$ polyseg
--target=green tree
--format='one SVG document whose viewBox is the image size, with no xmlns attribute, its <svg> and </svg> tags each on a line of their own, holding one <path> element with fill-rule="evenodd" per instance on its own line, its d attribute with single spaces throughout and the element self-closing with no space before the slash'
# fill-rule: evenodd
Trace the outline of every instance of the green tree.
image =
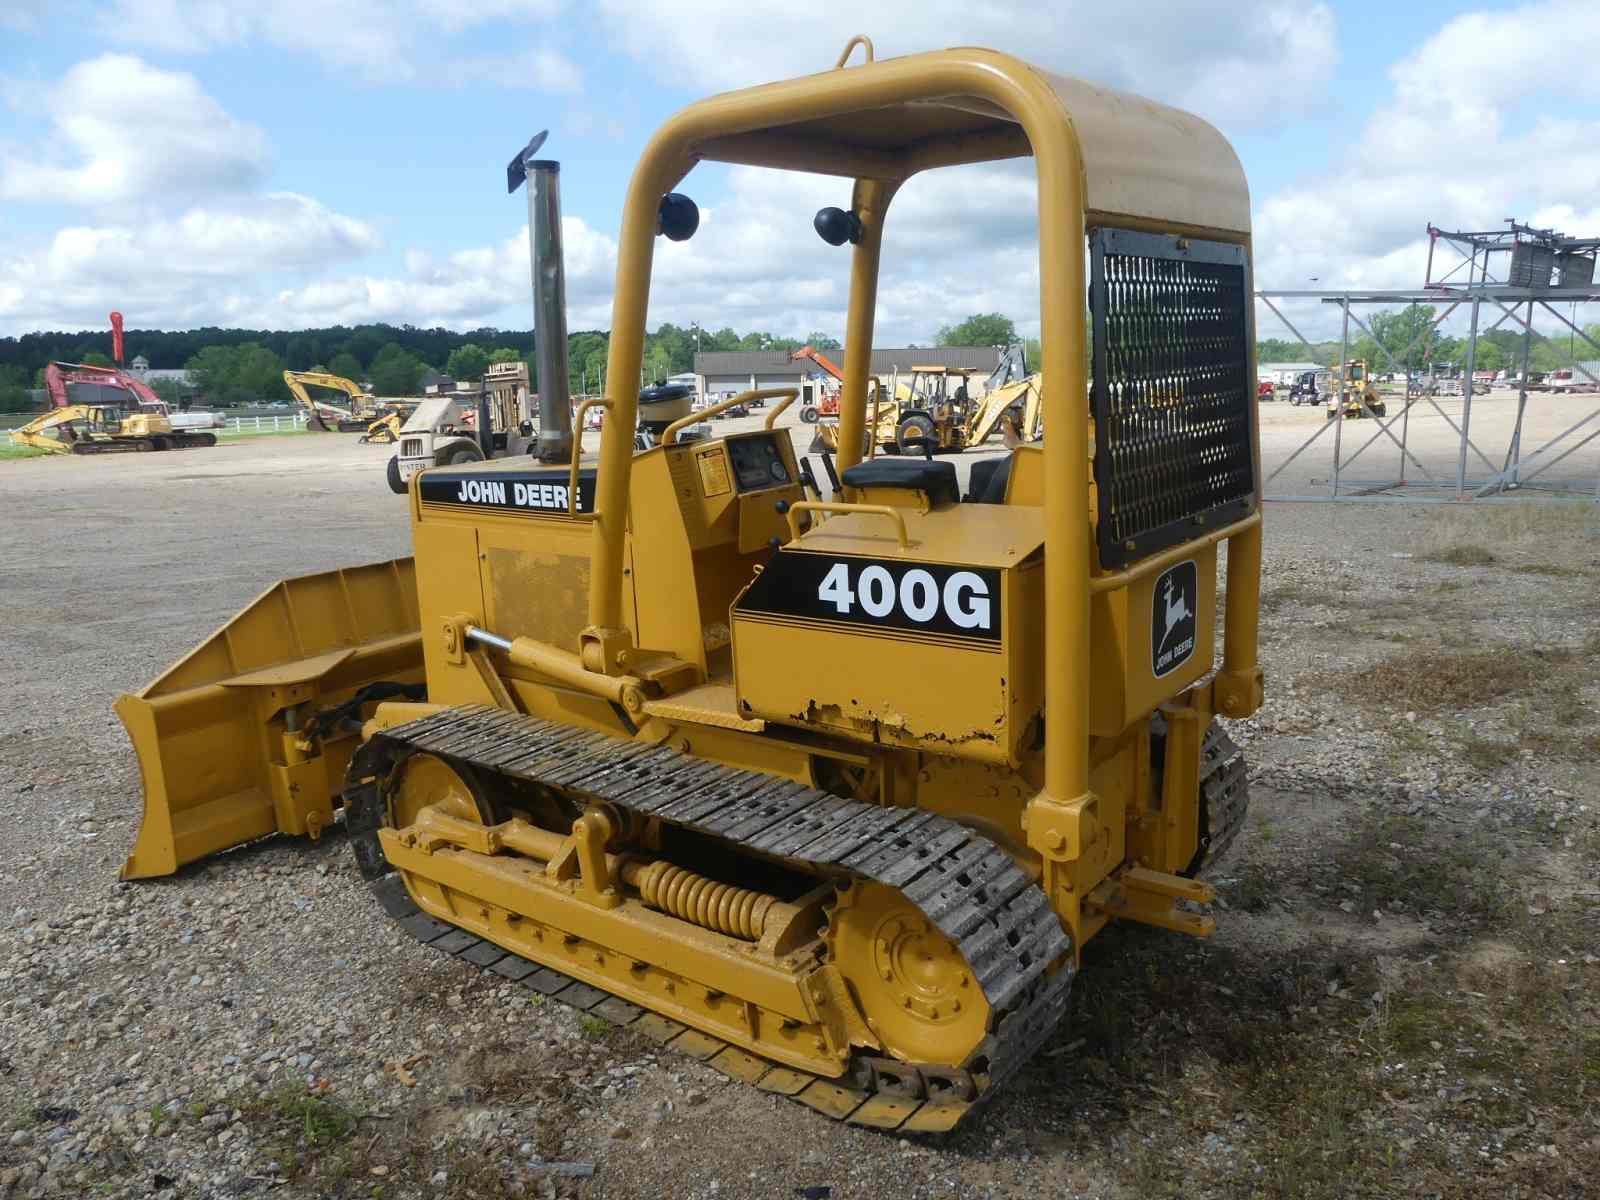
<svg viewBox="0 0 1600 1200">
<path fill-rule="evenodd" d="M 32 401 L 27 384 L 27 372 L 21 366 L 0 366 L 0 412 L 25 412 L 31 409 Z"/>
<path fill-rule="evenodd" d="M 327 365 L 327 373 L 338 375 L 359 382 L 363 375 L 361 364 L 354 356 L 348 353 L 342 352 L 333 357 Z"/>
<path fill-rule="evenodd" d="M 110 357 L 98 351 L 90 350 L 80 356 L 78 361 L 83 365 L 89 366 L 110 367 L 114 365 Z"/>
<path fill-rule="evenodd" d="M 1414 370 L 1422 365 L 1429 338 L 1425 333 L 1433 324 L 1438 314 L 1434 306 L 1414 303 L 1397 312 L 1386 310 L 1376 313 L 1369 322 L 1377 341 L 1381 344 L 1391 357 L 1374 364 L 1375 368 L 1389 365 L 1392 359 L 1393 366 Z"/>
<path fill-rule="evenodd" d="M 1480 338 L 1474 357 L 1473 367 L 1474 371 L 1497 371 L 1507 367 L 1508 361 L 1506 353 L 1496 342 Z"/>
<path fill-rule="evenodd" d="M 485 371 L 491 360 L 489 353 L 475 343 L 467 343 L 450 352 L 446 364 L 445 373 L 457 381 L 474 382 L 481 380 Z"/>
<path fill-rule="evenodd" d="M 162 376 L 149 381 L 150 388 L 173 409 L 178 409 L 190 399 L 194 390 L 191 385 L 178 378 Z"/>
<path fill-rule="evenodd" d="M 234 382 L 237 354 L 232 346 L 212 345 L 205 347 L 189 359 L 184 365 L 199 394 L 215 401 L 222 401 Z"/>
<path fill-rule="evenodd" d="M 488 364 L 493 365 L 517 362 L 522 356 L 517 350 L 506 347 L 501 347 L 490 352 L 488 356 Z"/>
<path fill-rule="evenodd" d="M 297 371 L 309 370 L 319 353 L 316 341 L 305 337 L 295 337 L 288 340 L 284 356 L 289 369 Z"/>
<path fill-rule="evenodd" d="M 282 378 L 285 367 L 284 360 L 271 350 L 261 344 L 251 342 L 237 347 L 233 382 L 235 389 L 256 400 L 285 400 L 289 394 Z"/>
<path fill-rule="evenodd" d="M 424 367 L 420 359 L 406 351 L 398 343 L 390 342 L 383 346 L 373 358 L 368 374 L 375 394 L 379 396 L 408 396 L 416 393 Z"/>
<path fill-rule="evenodd" d="M 967 346 L 1004 346 L 1016 340 L 1015 326 L 1011 319 L 999 313 L 973 314 L 957 325 L 940 328 L 935 344 L 946 347 Z"/>
<path fill-rule="evenodd" d="M 805 343 L 818 350 L 838 350 L 843 348 L 840 340 L 828 334 L 817 331 L 813 331 L 806 336 Z"/>
<path fill-rule="evenodd" d="M 664 346 L 656 345 L 648 348 L 644 361 L 644 375 L 647 386 L 674 373 L 670 356 Z"/>
</svg>

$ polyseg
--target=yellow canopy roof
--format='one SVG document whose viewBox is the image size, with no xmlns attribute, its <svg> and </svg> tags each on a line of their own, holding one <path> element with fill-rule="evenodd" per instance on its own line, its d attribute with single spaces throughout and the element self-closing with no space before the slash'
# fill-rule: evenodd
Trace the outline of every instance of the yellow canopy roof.
<svg viewBox="0 0 1600 1200">
<path fill-rule="evenodd" d="M 701 113 L 726 131 L 731 109 L 745 109 L 750 125 L 691 143 L 693 157 L 807 170 L 850 177 L 902 179 L 929 167 L 1023 156 L 1031 152 L 1018 115 L 991 97 L 1018 91 L 1032 93 L 1041 81 L 1057 101 L 1059 117 L 1076 131 L 1084 167 L 1087 209 L 1092 222 L 1121 217 L 1171 222 L 1247 234 L 1251 225 L 1248 186 L 1236 153 L 1218 130 L 1194 115 L 1124 92 L 1041 70 L 1013 56 L 983 49 L 955 49 L 888 59 L 720 95 L 691 106 L 679 116 L 692 124 Z M 999 84 L 985 96 L 945 90 L 951 80 L 974 75 Z"/>
</svg>

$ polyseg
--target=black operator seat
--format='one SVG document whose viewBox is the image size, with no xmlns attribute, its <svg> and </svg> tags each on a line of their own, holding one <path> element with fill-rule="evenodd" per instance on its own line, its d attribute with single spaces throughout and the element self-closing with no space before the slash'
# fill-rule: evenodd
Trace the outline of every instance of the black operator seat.
<svg viewBox="0 0 1600 1200">
<path fill-rule="evenodd" d="M 956 470 L 953 462 L 901 457 L 879 457 L 860 462 L 846 469 L 841 476 L 843 484 L 853 488 L 897 488 L 924 492 L 934 507 L 958 503 L 960 499 Z"/>
</svg>

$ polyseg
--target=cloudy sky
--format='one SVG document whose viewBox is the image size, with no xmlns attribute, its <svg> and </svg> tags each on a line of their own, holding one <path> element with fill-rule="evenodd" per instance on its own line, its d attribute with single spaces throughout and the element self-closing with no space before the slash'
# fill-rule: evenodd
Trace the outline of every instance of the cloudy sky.
<svg viewBox="0 0 1600 1200">
<path fill-rule="evenodd" d="M 1600 76 L 1590 61 L 1600 38 L 1600 2 L 1573 0 L 1483 6 L 1422 0 L 1120 1 L 794 0 L 470 0 L 0 0 L 0 337 L 40 329 L 99 329 L 114 306 L 135 326 L 299 327 L 374 320 L 461 328 L 530 326 L 524 200 L 504 193 L 504 164 L 535 130 L 552 130 L 544 153 L 562 160 L 571 329 L 608 327 L 619 203 L 636 153 L 657 124 L 681 105 L 712 92 L 827 68 L 852 32 L 874 35 L 880 57 L 959 44 L 985 45 L 1190 109 L 1216 124 L 1239 151 L 1251 183 L 1260 287 L 1412 287 L 1422 282 L 1426 224 L 1490 228 L 1510 214 L 1589 236 L 1600 232 Z M 816 207 L 849 202 L 844 183 L 708 165 L 684 187 L 702 205 L 702 231 L 692 242 L 658 251 L 651 319 L 795 334 L 842 329 L 848 256 L 823 245 L 809 229 Z M 879 320 L 881 343 L 922 341 L 971 311 L 1002 310 L 1036 331 L 1037 269 L 1031 168 L 1010 164 L 935 174 L 908 185 L 891 215 Z"/>
</svg>

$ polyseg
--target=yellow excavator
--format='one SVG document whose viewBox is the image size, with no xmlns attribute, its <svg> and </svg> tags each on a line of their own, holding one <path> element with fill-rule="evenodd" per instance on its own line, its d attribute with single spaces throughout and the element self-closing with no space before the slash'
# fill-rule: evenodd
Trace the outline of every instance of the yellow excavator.
<svg viewBox="0 0 1600 1200">
<path fill-rule="evenodd" d="M 362 442 L 392 443 L 398 440 L 399 426 L 419 402 L 389 399 L 377 400 L 363 390 L 360 384 L 345 377 L 326 372 L 285 370 L 282 377 L 295 400 L 307 410 L 307 427 L 320 432 L 358 432 L 363 434 Z M 341 392 L 348 399 L 346 404 L 337 404 L 311 396 L 307 386 Z"/>
<path fill-rule="evenodd" d="M 422 469 L 407 484 L 414 557 L 283 581 L 139 693 L 117 702 L 143 775 L 145 816 L 122 877 L 148 878 L 270 832 L 317 835 L 341 820 L 376 901 L 417 941 L 833 1118 L 887 1131 L 946 1131 L 966 1118 L 1055 1037 L 1085 947 L 1116 920 L 1204 938 L 1214 931 L 1207 874 L 1239 833 L 1247 803 L 1244 759 L 1218 718 L 1248 718 L 1263 702 L 1256 641 L 1262 540 L 1247 181 L 1228 142 L 1198 117 L 975 48 L 878 60 L 858 37 L 833 70 L 713 97 L 673 115 L 645 146 L 622 205 L 607 380 L 640 379 L 656 240 L 689 238 L 700 223 L 684 179 L 702 161 L 817 173 L 833 178 L 841 205 L 815 214 L 817 233 L 850 256 L 837 496 L 808 493 L 787 432 L 765 428 L 683 442 L 684 415 L 635 452 L 639 398 L 629 389 L 584 402 L 606 412 L 598 454 L 550 468 L 524 457 Z M 962 502 L 951 460 L 863 456 L 881 246 L 898 188 L 921 172 L 1030 155 L 1036 159 L 1046 439 L 1014 449 L 991 502 Z M 1163 321 L 1148 322 L 1143 299 L 1152 280 L 1163 289 Z M 1173 969 L 1211 987 L 1174 942 Z M 1217 604 L 1224 544 L 1227 605 Z"/>
<path fill-rule="evenodd" d="M 51 409 L 10 433 L 10 440 L 15 444 L 56 453 L 88 454 L 125 451 L 152 451 L 216 445 L 216 436 L 209 432 L 175 431 L 167 416 L 151 412 L 127 412 L 113 405 L 69 404 Z"/>
</svg>

